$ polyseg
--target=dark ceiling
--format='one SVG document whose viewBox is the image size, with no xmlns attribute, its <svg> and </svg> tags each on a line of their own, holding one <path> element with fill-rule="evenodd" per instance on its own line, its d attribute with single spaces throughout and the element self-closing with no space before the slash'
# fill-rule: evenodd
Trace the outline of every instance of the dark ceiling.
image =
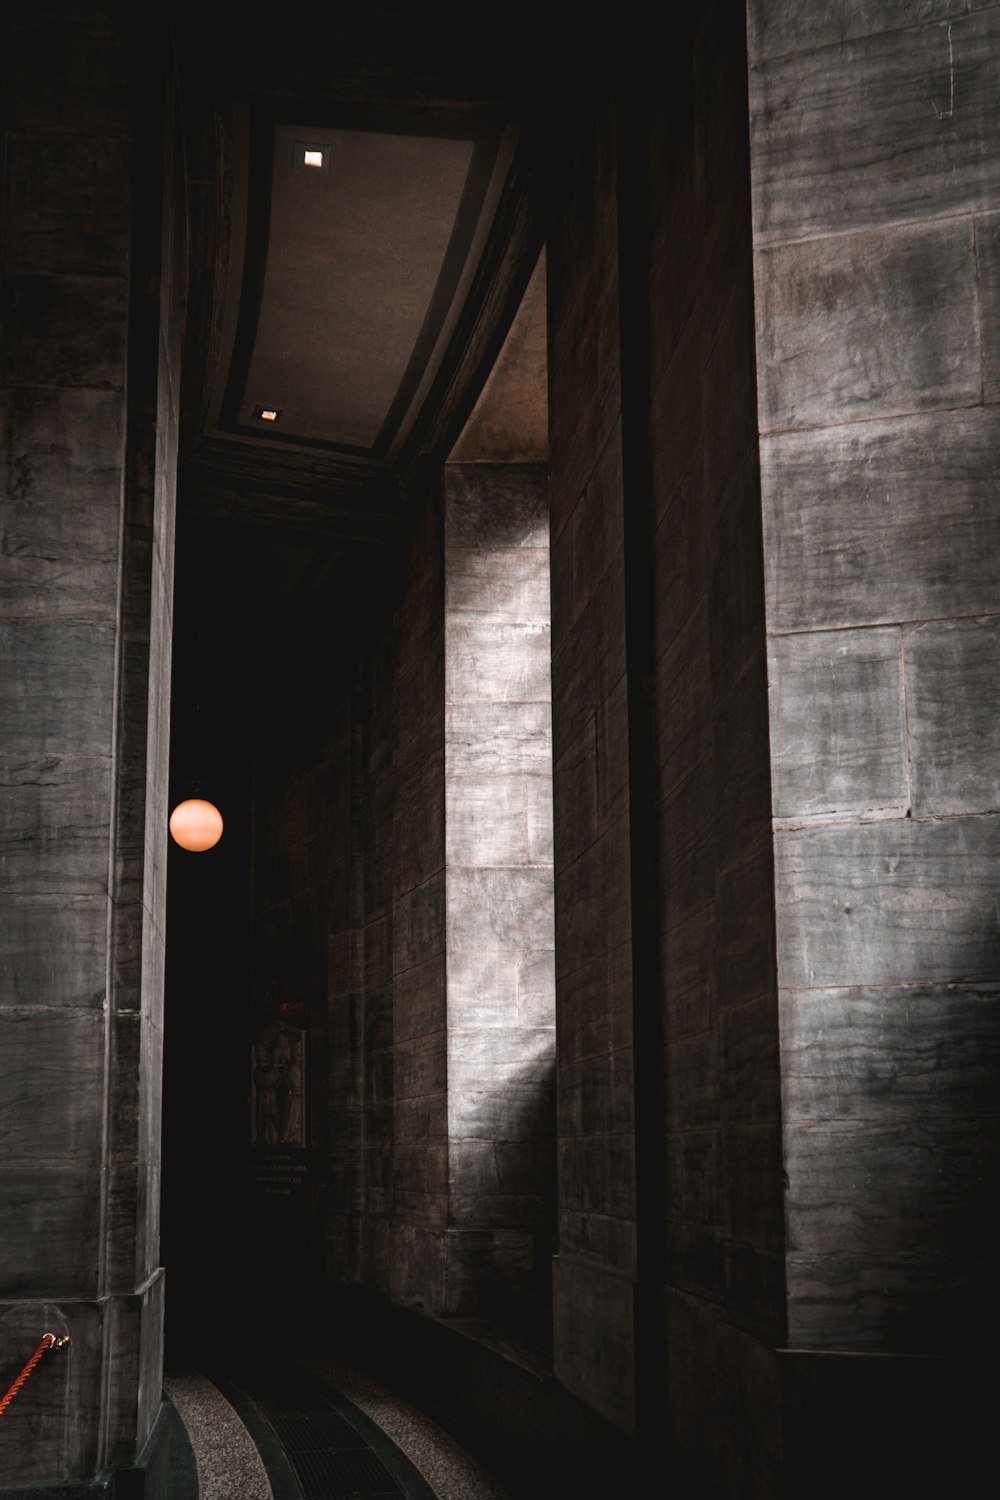
<svg viewBox="0 0 1000 1500">
<path fill-rule="evenodd" d="M 472 30 L 468 11 L 450 7 L 292 9 L 270 26 L 265 16 L 207 33 L 193 7 L 181 5 L 175 15 L 191 228 L 179 475 L 180 546 L 196 542 L 233 591 L 252 597 L 258 616 L 282 607 L 339 565 L 394 542 L 417 495 L 460 438 L 463 458 L 545 457 L 544 294 L 536 267 L 544 232 L 543 55 L 524 46 L 516 12 Z M 503 347 L 504 353 L 484 395 L 481 390 Z"/>
</svg>

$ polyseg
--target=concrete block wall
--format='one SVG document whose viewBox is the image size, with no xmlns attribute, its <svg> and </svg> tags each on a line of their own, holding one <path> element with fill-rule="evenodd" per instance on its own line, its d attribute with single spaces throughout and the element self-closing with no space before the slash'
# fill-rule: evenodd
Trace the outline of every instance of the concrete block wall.
<svg viewBox="0 0 1000 1500">
<path fill-rule="evenodd" d="M 72 1340 L 36 1372 L 0 1428 L 0 1472 L 4 1485 L 86 1480 L 102 1467 L 132 1461 L 150 1430 L 160 1399 L 162 1296 L 157 1217 L 170 614 L 183 226 L 163 199 L 175 200 L 175 182 L 164 180 L 163 95 L 154 85 L 149 116 L 124 88 L 135 44 L 114 8 L 80 17 L 59 6 L 57 33 L 50 15 L 7 17 L 4 41 L 5 130 L 2 416 L 3 581 L 0 590 L 3 797 L 0 872 L 5 908 L 0 996 L 5 1064 L 0 1128 L 4 1207 L 0 1358 L 12 1380 L 47 1328 Z M 147 160 L 144 185 L 133 198 L 129 164 L 137 141 Z"/>
<path fill-rule="evenodd" d="M 555 1006 L 553 961 L 552 788 L 547 472 L 544 465 L 454 462 L 445 466 L 445 767 L 449 1216 L 447 1312 L 515 1320 L 533 1303 L 547 1323 L 550 1300 L 554 1184 Z"/>
<path fill-rule="evenodd" d="M 995 84 L 1000 8 L 965 4 L 803 7 L 749 5 L 761 456 L 765 530 L 787 1216 L 789 1344 L 803 1350 L 919 1357 L 968 1349 L 996 1310 L 983 1235 L 995 1144 L 1000 939 L 996 921 L 998 612 L 1000 608 L 995 231 L 1000 183 L 1000 109 Z"/>
</svg>

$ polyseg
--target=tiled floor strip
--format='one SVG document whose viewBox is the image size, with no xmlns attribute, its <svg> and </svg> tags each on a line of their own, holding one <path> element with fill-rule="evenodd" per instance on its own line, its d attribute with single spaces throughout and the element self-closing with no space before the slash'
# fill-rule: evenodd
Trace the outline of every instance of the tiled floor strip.
<svg viewBox="0 0 1000 1500">
<path fill-rule="evenodd" d="M 350 1368 L 320 1359 L 235 1375 L 186 1371 L 168 1375 L 164 1386 L 188 1430 L 197 1463 L 200 1500 L 507 1500 L 502 1490 L 451 1438 L 421 1413 Z"/>
</svg>

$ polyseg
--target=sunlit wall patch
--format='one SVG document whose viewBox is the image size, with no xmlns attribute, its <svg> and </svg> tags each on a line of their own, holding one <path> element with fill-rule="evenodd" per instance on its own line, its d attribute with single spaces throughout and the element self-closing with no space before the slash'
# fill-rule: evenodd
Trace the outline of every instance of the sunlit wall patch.
<svg viewBox="0 0 1000 1500">
<path fill-rule="evenodd" d="M 329 170 L 330 149 L 328 144 L 296 141 L 293 146 L 293 163 L 296 168 L 302 170 L 325 172 Z"/>
</svg>

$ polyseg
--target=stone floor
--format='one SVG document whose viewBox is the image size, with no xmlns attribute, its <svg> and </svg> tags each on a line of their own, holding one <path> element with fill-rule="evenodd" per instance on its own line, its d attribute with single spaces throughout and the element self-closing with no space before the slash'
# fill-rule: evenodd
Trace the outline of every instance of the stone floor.
<svg viewBox="0 0 1000 1500">
<path fill-rule="evenodd" d="M 164 1383 L 166 1394 L 181 1419 L 171 1457 L 174 1500 L 376 1500 L 507 1500 L 506 1492 L 446 1433 L 413 1406 L 350 1367 L 315 1356 L 266 1366 L 230 1368 L 223 1360 L 213 1368 L 168 1368 Z"/>
</svg>

